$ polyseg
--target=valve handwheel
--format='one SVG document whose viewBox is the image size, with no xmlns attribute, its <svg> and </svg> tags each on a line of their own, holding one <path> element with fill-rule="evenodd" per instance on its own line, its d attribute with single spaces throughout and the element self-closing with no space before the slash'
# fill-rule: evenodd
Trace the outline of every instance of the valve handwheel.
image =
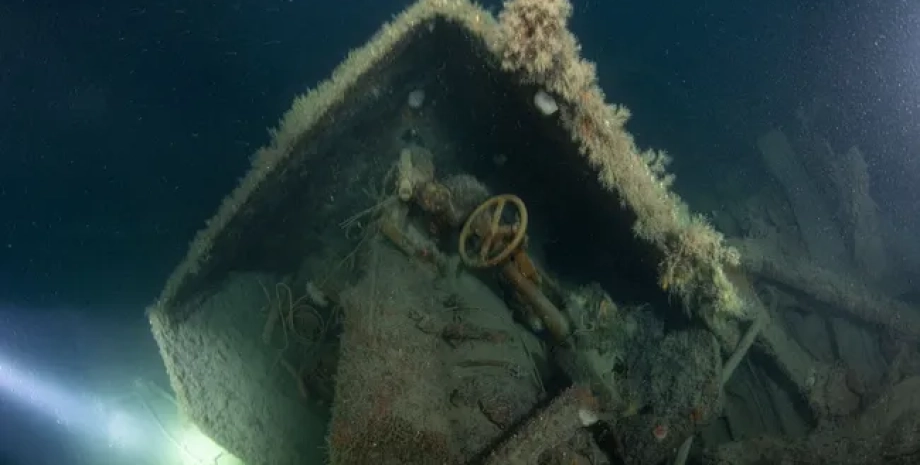
<svg viewBox="0 0 920 465">
<path fill-rule="evenodd" d="M 528 217 L 526 207 L 520 198 L 511 194 L 504 194 L 490 198 L 477 207 L 468 218 L 461 231 L 459 241 L 459 253 L 462 260 L 467 266 L 474 268 L 483 268 L 495 266 L 506 260 L 522 245 L 526 235 Z M 510 215 L 505 211 L 512 211 Z"/>
</svg>

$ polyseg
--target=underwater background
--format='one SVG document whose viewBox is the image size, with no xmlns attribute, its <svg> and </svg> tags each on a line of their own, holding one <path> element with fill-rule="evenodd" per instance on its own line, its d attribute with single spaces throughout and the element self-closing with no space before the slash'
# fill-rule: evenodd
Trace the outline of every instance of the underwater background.
<svg viewBox="0 0 920 465">
<path fill-rule="evenodd" d="M 169 386 L 144 313 L 197 231 L 248 168 L 250 155 L 269 139 L 266 128 L 274 125 L 296 96 L 326 77 L 351 48 L 361 45 L 381 24 L 410 3 L 405 1 L 343 0 L 338 2 L 276 1 L 135 2 L 0 1 L 0 462 L 7 465 L 137 463 L 134 446 L 107 423 L 112 406 L 150 386 Z M 901 229 L 917 233 L 920 218 L 920 6 L 911 2 L 842 1 L 811 5 L 796 1 L 761 2 L 720 0 L 703 2 L 574 0 L 573 26 L 587 58 L 595 62 L 608 99 L 634 110 L 629 128 L 641 145 L 665 149 L 674 157 L 675 187 L 695 209 L 708 214 L 764 177 L 755 140 L 773 126 L 793 127 L 804 112 L 838 151 L 857 144 L 864 152 L 878 209 Z M 484 2 L 494 12 L 500 2 Z"/>
</svg>

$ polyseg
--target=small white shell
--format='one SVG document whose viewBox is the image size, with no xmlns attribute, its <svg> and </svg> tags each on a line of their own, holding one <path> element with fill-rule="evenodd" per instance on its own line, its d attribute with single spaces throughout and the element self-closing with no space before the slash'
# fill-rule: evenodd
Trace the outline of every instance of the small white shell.
<svg viewBox="0 0 920 465">
<path fill-rule="evenodd" d="M 553 97 L 542 89 L 540 89 L 535 94 L 533 100 L 534 104 L 544 116 L 549 116 L 555 114 L 558 110 L 558 105 Z"/>
</svg>

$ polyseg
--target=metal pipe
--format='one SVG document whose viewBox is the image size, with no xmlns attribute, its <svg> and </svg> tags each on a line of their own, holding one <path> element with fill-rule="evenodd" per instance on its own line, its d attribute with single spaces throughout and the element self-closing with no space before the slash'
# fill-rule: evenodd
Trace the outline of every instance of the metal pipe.
<svg viewBox="0 0 920 465">
<path fill-rule="evenodd" d="M 570 326 L 568 321 L 562 313 L 542 292 L 534 283 L 520 273 L 513 261 L 507 261 L 502 268 L 503 275 L 511 282 L 530 306 L 534 312 L 542 321 L 557 342 L 563 342 L 570 336 Z"/>
</svg>

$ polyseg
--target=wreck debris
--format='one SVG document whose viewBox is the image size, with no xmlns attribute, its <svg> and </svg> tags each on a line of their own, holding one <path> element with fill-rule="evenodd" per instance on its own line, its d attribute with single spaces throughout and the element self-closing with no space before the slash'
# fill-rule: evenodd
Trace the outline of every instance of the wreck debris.
<svg viewBox="0 0 920 465">
<path fill-rule="evenodd" d="M 486 461 L 486 465 L 528 465 L 538 463 L 539 458 L 544 452 L 569 440 L 580 429 L 593 424 L 597 421 L 597 411 L 599 407 L 589 390 L 575 386 L 568 389 L 559 395 L 544 409 L 538 412 L 531 418 L 514 434 L 491 453 Z"/>
<path fill-rule="evenodd" d="M 822 304 L 821 308 L 830 313 L 834 312 L 868 325 L 878 325 L 915 339 L 920 339 L 920 313 L 909 305 L 889 297 L 846 274 L 839 273 L 830 268 L 822 266 L 806 258 L 796 257 L 776 252 L 774 247 L 761 241 L 749 239 L 736 243 L 741 250 L 745 269 L 751 273 L 793 290 Z"/>
<path fill-rule="evenodd" d="M 726 383 L 759 335 L 763 327 L 768 324 L 769 314 L 765 311 L 759 313 L 752 323 L 739 343 L 737 348 L 723 366 L 721 376 L 721 382 L 723 386 Z"/>
<path fill-rule="evenodd" d="M 738 255 L 700 215 L 694 215 L 668 188 L 672 179 L 658 169 L 664 155 L 639 150 L 624 125 L 630 114 L 624 107 L 608 105 L 596 81 L 594 66 L 580 56 L 577 42 L 566 26 L 572 5 L 566 0 L 516 0 L 508 2 L 498 25 L 488 13 L 464 0 L 422 0 L 384 27 L 367 46 L 353 52 L 329 80 L 296 101 L 273 134 L 273 141 L 255 155 L 252 169 L 191 245 L 188 256 L 170 277 L 150 316 L 174 386 L 196 417 L 223 443 L 233 444 L 249 460 L 268 460 L 281 465 L 304 463 L 301 450 L 311 450 L 295 419 L 284 425 L 272 423 L 283 403 L 256 404 L 253 399 L 272 399 L 283 391 L 266 381 L 261 390 L 227 391 L 232 402 L 214 403 L 197 387 L 198 377 L 224 378 L 201 366 L 201 360 L 223 360 L 234 366 L 240 358 L 236 347 L 224 344 L 238 335 L 231 323 L 210 334 L 218 341 L 197 352 L 200 341 L 188 328 L 213 315 L 200 303 L 227 282 L 229 269 L 268 269 L 283 274 L 306 269 L 317 250 L 338 249 L 316 238 L 343 197 L 399 153 L 395 187 L 398 196 L 444 213 L 447 221 L 429 226 L 435 230 L 459 226 L 473 208 L 488 197 L 488 190 L 459 175 L 434 183 L 434 154 L 454 162 L 466 155 L 444 144 L 443 153 L 415 143 L 416 127 L 401 151 L 380 150 L 369 163 L 337 147 L 352 135 L 383 120 L 362 116 L 385 114 L 385 107 L 368 108 L 360 98 L 369 80 L 391 85 L 418 47 L 429 53 L 443 37 L 468 53 L 490 81 L 518 90 L 528 110 L 535 85 L 557 105 L 551 117 L 538 120 L 562 134 L 552 150 L 577 157 L 601 188 L 603 215 L 619 216 L 631 248 L 642 249 L 654 293 L 665 292 L 686 310 L 690 322 L 708 325 L 657 339 L 667 346 L 656 353 L 669 364 L 665 367 L 641 367 L 657 385 L 655 402 L 628 404 L 613 410 L 631 416 L 624 424 L 643 436 L 630 457 L 641 464 L 669 453 L 713 411 L 718 391 L 718 346 L 711 333 L 736 330 L 747 303 L 727 274 L 737 273 Z M 396 283 L 369 273 L 345 293 L 363 291 L 372 298 L 343 299 L 349 307 L 332 424 L 327 443 L 334 463 L 459 463 L 480 452 L 535 404 L 536 394 L 511 381 L 506 391 L 487 401 L 445 386 L 444 363 L 475 344 L 501 344 L 505 338 L 468 339 L 441 346 L 442 333 L 419 330 L 416 317 L 439 307 L 417 302 L 414 310 L 385 304 Z M 513 463 L 514 457 L 533 457 L 546 447 L 527 433 L 548 435 L 556 445 L 600 417 L 600 409 L 577 409 L 595 396 L 573 387 L 492 455 L 497 463 Z M 356 261 L 374 263 L 374 257 L 363 257 L 380 232 L 411 257 L 435 263 L 439 269 L 457 270 L 429 239 L 412 234 L 405 224 L 408 209 L 388 199 L 362 211 L 385 215 L 360 241 L 361 253 L 347 255 Z M 571 341 L 568 317 L 556 302 L 539 300 L 538 289 L 522 287 L 558 341 Z M 449 400 L 467 398 L 488 417 L 482 423 L 453 431 L 438 414 L 456 407 Z M 511 281 L 540 285 L 534 263 L 512 253 Z M 525 365 L 458 361 L 449 368 L 469 371 Z M 807 386 L 811 368 L 786 370 Z M 470 186 L 468 201 L 460 201 L 452 184 Z M 613 359 L 604 366 L 618 377 L 624 365 Z M 780 341 L 765 327 L 761 341 Z M 266 449 L 290 443 L 292 452 Z M 397 92 L 399 109 L 405 107 L 404 93 Z M 596 307 L 602 313 L 617 311 L 607 305 Z M 393 323 L 408 319 L 405 329 Z M 643 412 L 651 404 L 658 412 Z"/>
<path fill-rule="evenodd" d="M 765 164 L 776 179 L 782 184 L 796 217 L 801 237 L 805 243 L 809 255 L 825 267 L 835 268 L 848 265 L 846 247 L 837 227 L 832 218 L 831 210 L 814 185 L 810 180 L 809 175 L 798 159 L 788 140 L 781 131 L 771 131 L 757 141 Z"/>
<path fill-rule="evenodd" d="M 851 148 L 845 155 L 835 154 L 828 143 L 807 129 L 792 140 L 780 131 L 770 131 L 757 142 L 763 161 L 790 206 L 791 218 L 750 218 L 752 224 L 761 224 L 745 238 L 731 241 L 741 252 L 743 268 L 759 288 L 772 293 L 771 324 L 764 328 L 755 347 L 762 357 L 758 360 L 772 364 L 785 388 L 777 390 L 776 381 L 763 376 L 752 382 L 770 393 L 768 409 L 775 409 L 786 432 L 800 414 L 779 393 L 793 394 L 793 401 L 805 399 L 808 437 L 769 435 L 732 437 L 737 441 L 707 447 L 707 463 L 907 463 L 915 461 L 919 444 L 903 431 L 917 431 L 909 420 L 889 418 L 881 420 L 874 414 L 886 409 L 892 413 L 912 410 L 913 401 L 898 384 L 903 353 L 920 339 L 920 317 L 916 308 L 892 296 L 889 291 L 899 289 L 898 283 L 882 282 L 883 277 L 893 277 L 882 238 L 878 208 L 870 196 L 867 166 L 859 149 Z M 885 350 L 887 340 L 896 340 L 898 348 Z M 883 399 L 899 398 L 897 408 Z M 900 383 L 911 386 L 911 377 Z"/>
<path fill-rule="evenodd" d="M 780 463 L 824 463 L 860 465 L 870 463 L 916 463 L 920 455 L 920 378 L 911 377 L 893 386 L 878 401 L 854 418 L 835 424 L 828 424 L 816 430 L 804 438 L 789 441 L 776 438 L 762 437 L 727 444 L 706 450 L 704 463 L 713 464 Z"/>
</svg>

